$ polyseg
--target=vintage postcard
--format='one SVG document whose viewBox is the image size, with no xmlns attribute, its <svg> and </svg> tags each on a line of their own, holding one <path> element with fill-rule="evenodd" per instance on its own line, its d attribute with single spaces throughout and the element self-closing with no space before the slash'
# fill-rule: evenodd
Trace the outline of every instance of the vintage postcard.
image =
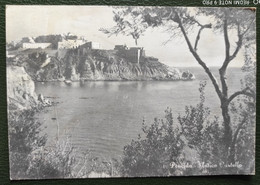
<svg viewBox="0 0 260 185">
<path fill-rule="evenodd" d="M 89 178 L 174 176 L 215 175 L 255 175 L 256 67 L 256 16 L 254 8 L 175 7 L 107 6 L 25 6 L 11 5 L 6 7 L 6 57 L 10 174 L 10 180 L 29 179 Z"/>
</svg>

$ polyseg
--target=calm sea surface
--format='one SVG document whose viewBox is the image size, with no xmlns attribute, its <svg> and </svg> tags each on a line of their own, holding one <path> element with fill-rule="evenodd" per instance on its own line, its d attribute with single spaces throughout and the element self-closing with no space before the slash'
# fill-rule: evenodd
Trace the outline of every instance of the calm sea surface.
<svg viewBox="0 0 260 185">
<path fill-rule="evenodd" d="M 164 114 L 164 110 L 168 107 L 172 108 L 173 116 L 177 117 L 179 113 L 183 115 L 185 105 L 196 105 L 199 101 L 199 92 L 198 90 L 200 81 L 208 81 L 205 91 L 206 95 L 206 105 L 210 107 L 213 114 L 220 115 L 219 101 L 211 83 L 209 81 L 203 70 L 199 68 L 190 68 L 189 70 L 196 76 L 196 80 L 192 81 L 126 81 L 122 82 L 118 81 L 110 81 L 87 82 L 83 85 L 75 81 L 71 86 L 67 86 L 64 82 L 49 82 L 42 84 L 37 82 L 36 87 L 37 94 L 41 93 L 45 96 L 58 97 L 54 100 L 60 102 L 55 106 L 49 107 L 47 110 L 39 114 L 39 119 L 44 123 L 45 131 L 48 135 L 48 142 L 51 143 L 58 134 L 61 139 L 65 136 L 70 136 L 73 145 L 82 153 L 88 150 L 93 154 L 98 156 L 118 158 L 122 153 L 123 147 L 133 139 L 137 138 L 137 134 L 141 133 L 142 120 L 145 119 L 147 123 L 151 123 L 155 117 L 163 118 Z M 243 74 L 239 68 L 232 68 L 228 70 L 229 88 L 230 93 L 240 89 L 240 79 L 243 78 Z M 214 74 L 218 78 L 217 68 L 213 68 Z"/>
</svg>

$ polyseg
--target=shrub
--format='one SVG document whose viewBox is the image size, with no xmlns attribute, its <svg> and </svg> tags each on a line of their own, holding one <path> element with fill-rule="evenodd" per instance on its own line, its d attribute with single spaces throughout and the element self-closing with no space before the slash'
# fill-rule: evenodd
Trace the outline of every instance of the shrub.
<svg viewBox="0 0 260 185">
<path fill-rule="evenodd" d="M 171 166 L 171 162 L 177 163 L 181 163 L 184 159 L 182 155 L 183 145 L 184 143 L 180 137 L 180 134 L 178 128 L 174 128 L 173 123 L 173 118 L 171 110 L 167 109 L 165 112 L 165 119 L 154 119 L 154 123 L 149 127 L 145 124 L 145 120 L 143 121 L 143 125 L 142 129 L 145 136 L 143 139 L 139 134 L 138 140 L 132 140 L 131 144 L 124 147 L 124 157 L 122 161 L 122 176 L 152 176 L 169 175 L 174 174 L 175 170 Z"/>
<path fill-rule="evenodd" d="M 35 111 L 31 110 L 26 110 L 24 111 L 9 111 L 9 141 L 10 163 L 10 171 L 11 179 L 37 179 L 60 178 L 71 177 L 71 167 L 74 159 L 72 153 L 72 147 L 69 140 L 62 141 L 56 142 L 54 146 L 50 147 L 45 146 L 47 139 L 46 135 L 41 134 L 41 123 L 37 121 L 35 117 Z"/>
<path fill-rule="evenodd" d="M 11 179 L 15 179 L 28 178 L 29 159 L 28 156 L 36 149 L 41 147 L 45 145 L 46 141 L 46 135 L 39 135 L 41 123 L 37 122 L 34 117 L 35 112 L 31 110 L 26 110 L 22 112 L 14 111 L 9 111 L 8 117 L 9 125 L 9 141 L 10 163 L 10 169 Z"/>
<path fill-rule="evenodd" d="M 183 175 L 207 173 L 216 174 L 220 168 L 211 168 L 207 169 L 199 167 L 199 164 L 208 163 L 211 165 L 217 164 L 221 162 L 221 153 L 223 146 L 221 138 L 222 136 L 222 130 L 217 117 L 211 119 L 209 108 L 204 106 L 205 98 L 204 89 L 207 83 L 201 83 L 199 88 L 200 94 L 200 102 L 195 106 L 185 106 L 185 115 L 179 115 L 175 123 L 171 110 L 172 109 L 167 108 L 164 119 L 155 118 L 154 123 L 149 126 L 146 125 L 144 120 L 142 129 L 144 137 L 139 136 L 138 140 L 132 140 L 131 144 L 124 146 L 124 156 L 122 162 L 122 174 L 125 176 L 154 176 L 177 175 Z M 180 168 L 186 165 L 192 165 L 192 168 Z M 192 153 L 194 156 L 190 157 Z"/>
</svg>

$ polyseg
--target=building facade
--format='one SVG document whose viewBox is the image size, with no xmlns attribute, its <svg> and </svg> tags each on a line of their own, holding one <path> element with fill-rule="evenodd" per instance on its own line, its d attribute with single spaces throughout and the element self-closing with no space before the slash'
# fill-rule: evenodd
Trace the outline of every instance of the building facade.
<svg viewBox="0 0 260 185">
<path fill-rule="evenodd" d="M 39 48 L 44 49 L 50 47 L 51 47 L 51 43 L 23 43 L 22 46 L 22 48 L 29 49 L 35 49 Z"/>
<path fill-rule="evenodd" d="M 85 44 L 85 41 L 83 40 L 63 40 L 65 41 L 58 42 L 58 49 L 71 49 L 75 48 L 74 49 L 80 46 L 81 45 Z"/>
<path fill-rule="evenodd" d="M 88 42 L 85 44 L 85 48 L 88 49 L 102 49 L 100 47 L 100 43 L 96 42 Z"/>
<path fill-rule="evenodd" d="M 138 63 L 140 63 L 141 58 L 145 56 L 145 52 L 143 48 L 141 47 L 132 47 L 128 49 L 126 53 L 126 57 L 130 59 L 132 61 Z"/>
<path fill-rule="evenodd" d="M 116 50 L 120 55 L 124 57 L 130 61 L 134 63 L 140 63 L 141 60 L 144 56 L 145 58 L 145 49 L 144 51 L 143 47 L 131 47 L 129 48 L 125 45 L 115 45 L 114 50 Z"/>
</svg>

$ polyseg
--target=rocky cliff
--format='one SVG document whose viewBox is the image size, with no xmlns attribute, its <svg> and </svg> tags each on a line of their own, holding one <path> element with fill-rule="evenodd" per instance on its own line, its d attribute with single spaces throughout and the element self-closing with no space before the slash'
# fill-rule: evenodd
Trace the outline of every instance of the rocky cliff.
<svg viewBox="0 0 260 185">
<path fill-rule="evenodd" d="M 34 82 L 24 69 L 24 67 L 14 66 L 7 66 L 7 92 L 8 110 L 11 111 L 30 109 L 40 108 L 43 107 L 52 105 L 52 102 L 48 99 L 45 98 L 42 94 L 36 95 L 35 90 L 35 86 Z"/>
<path fill-rule="evenodd" d="M 7 69 L 7 93 L 8 97 L 7 98 L 9 109 L 10 110 L 12 110 L 19 109 L 19 110 L 32 108 L 36 106 L 38 103 L 37 96 L 35 93 L 35 87 L 34 83 L 31 78 L 25 71 L 26 70 L 22 67 L 14 66 L 8 66 Z"/>
<path fill-rule="evenodd" d="M 83 54 L 81 53 L 79 49 L 65 49 L 57 51 L 55 55 L 50 56 L 44 50 L 35 52 L 22 51 L 18 57 L 18 61 L 23 61 L 20 65 L 24 66 L 26 71 L 31 76 L 33 80 L 40 81 L 44 81 L 69 80 L 73 81 L 84 80 L 191 80 L 195 77 L 190 73 L 186 71 L 182 72 L 176 68 L 171 68 L 159 62 L 158 59 L 151 57 L 144 57 L 139 63 L 135 62 L 130 59 L 121 56 L 115 50 L 89 50 Z"/>
</svg>

